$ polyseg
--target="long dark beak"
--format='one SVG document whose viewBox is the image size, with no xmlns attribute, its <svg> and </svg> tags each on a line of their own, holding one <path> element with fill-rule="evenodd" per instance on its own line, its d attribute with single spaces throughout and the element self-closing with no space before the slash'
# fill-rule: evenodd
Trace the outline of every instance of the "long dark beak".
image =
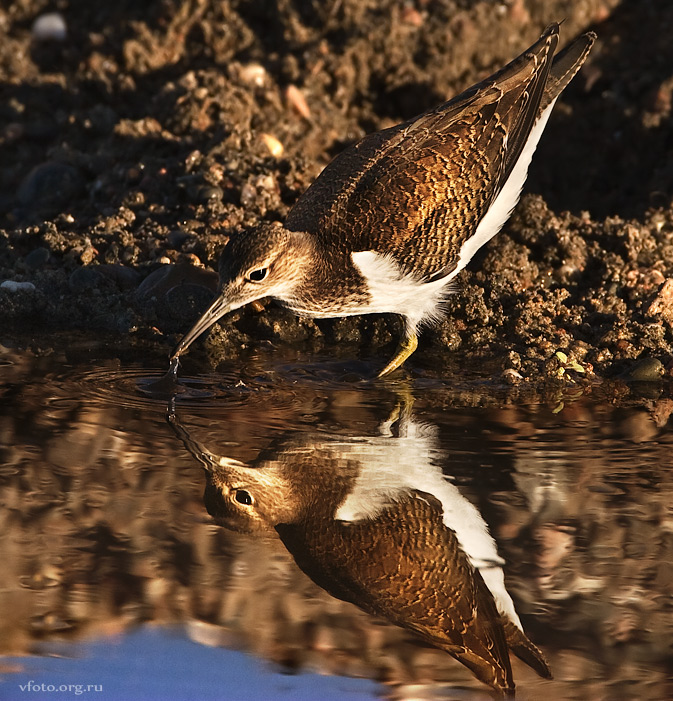
<svg viewBox="0 0 673 701">
<path fill-rule="evenodd" d="M 177 418 L 175 406 L 175 396 L 170 399 L 167 409 L 166 419 L 176 435 L 180 439 L 187 450 L 202 466 L 206 473 L 211 476 L 216 477 L 218 473 L 222 474 L 224 470 L 249 469 L 246 464 L 232 458 L 216 455 L 206 448 L 204 444 L 192 437 L 187 429 L 182 426 Z"/>
<path fill-rule="evenodd" d="M 233 309 L 227 299 L 220 295 L 214 301 L 194 325 L 191 329 L 180 341 L 171 353 L 170 360 L 172 361 L 176 358 L 190 346 L 192 342 L 196 339 L 222 317 Z"/>
<path fill-rule="evenodd" d="M 166 418 L 167 421 L 177 436 L 183 443 L 185 447 L 202 466 L 207 473 L 212 474 L 218 461 L 218 457 L 213 454 L 201 443 L 192 438 L 188 431 L 179 423 L 175 410 L 175 396 L 169 402 Z"/>
</svg>

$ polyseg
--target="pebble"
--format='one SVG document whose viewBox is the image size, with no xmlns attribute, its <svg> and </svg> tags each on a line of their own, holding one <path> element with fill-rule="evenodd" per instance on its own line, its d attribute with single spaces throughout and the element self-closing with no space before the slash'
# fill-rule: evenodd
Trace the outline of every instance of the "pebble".
<svg viewBox="0 0 673 701">
<path fill-rule="evenodd" d="M 153 297 L 158 298 L 166 294 L 173 288 L 179 285 L 191 283 L 197 285 L 206 287 L 209 291 L 211 299 L 217 287 L 218 276 L 215 272 L 189 265 L 177 265 L 169 264 L 154 271 L 143 280 L 136 290 L 136 297 L 140 300 L 147 300 Z"/>
<path fill-rule="evenodd" d="M 50 251 L 44 247 L 38 247 L 32 251 L 25 257 L 23 262 L 25 267 L 32 270 L 40 268 L 48 262 L 50 257 Z"/>
<path fill-rule="evenodd" d="M 633 365 L 626 373 L 627 378 L 631 380 L 645 382 L 651 382 L 660 381 L 664 373 L 664 366 L 657 358 L 642 358 L 634 363 Z"/>
<path fill-rule="evenodd" d="M 270 134 L 266 133 L 262 133 L 261 138 L 271 155 L 275 158 L 279 158 L 283 156 L 284 150 L 284 146 L 277 138 Z"/>
<path fill-rule="evenodd" d="M 103 281 L 104 277 L 102 273 L 96 269 L 91 267 L 81 267 L 74 270 L 69 277 L 68 282 L 70 289 L 74 292 L 80 292 L 94 288 L 98 286 Z"/>
<path fill-rule="evenodd" d="M 0 288 L 8 291 L 9 292 L 26 291 L 31 292 L 37 290 L 34 284 L 30 282 L 21 282 L 10 280 L 6 280 L 0 283 Z"/>
<path fill-rule="evenodd" d="M 243 206 L 248 206 L 254 203 L 257 197 L 257 193 L 256 189 L 254 185 L 250 183 L 244 183 L 241 189 L 240 198 L 240 204 Z"/>
<path fill-rule="evenodd" d="M 128 290 L 137 287 L 140 281 L 141 277 L 139 272 L 129 267 L 118 264 L 103 264 L 97 267 L 99 271 L 108 278 L 114 281 L 121 290 Z"/>
<path fill-rule="evenodd" d="M 179 250 L 182 246 L 189 238 L 191 235 L 190 233 L 183 230 L 171 230 L 166 237 L 166 242 L 169 247 L 173 249 Z"/>
<path fill-rule="evenodd" d="M 238 75 L 240 80 L 248 85 L 259 87 L 263 87 L 267 79 L 267 73 L 265 69 L 261 64 L 255 63 L 250 63 L 245 65 L 240 66 L 238 70 Z"/>
<path fill-rule="evenodd" d="M 80 172 L 73 166 L 55 161 L 48 161 L 38 165 L 28 173 L 19 186 L 17 193 L 17 200 L 23 206 L 35 210 L 58 208 L 66 205 L 83 189 L 83 182 Z"/>
<path fill-rule="evenodd" d="M 661 284 L 654 299 L 645 310 L 645 316 L 652 318 L 660 317 L 669 323 L 673 323 L 673 278 L 669 278 Z"/>
<path fill-rule="evenodd" d="M 64 41 L 67 36 L 67 26 L 64 18 L 59 12 L 49 12 L 38 16 L 34 22 L 31 30 L 32 38 L 37 41 Z"/>
<path fill-rule="evenodd" d="M 209 305 L 213 299 L 213 291 L 202 285 L 190 283 L 186 283 L 174 287 L 167 292 L 164 297 L 163 313 L 172 319 L 179 322 L 194 322 L 199 316 Z"/>
<path fill-rule="evenodd" d="M 310 120 L 311 114 L 308 104 L 301 90 L 291 83 L 285 91 L 285 96 L 288 103 L 296 112 L 306 120 Z"/>
<path fill-rule="evenodd" d="M 206 204 L 215 201 L 221 201 L 223 197 L 223 190 L 216 186 L 201 184 L 189 188 L 188 193 L 191 199 L 200 204 Z"/>
</svg>

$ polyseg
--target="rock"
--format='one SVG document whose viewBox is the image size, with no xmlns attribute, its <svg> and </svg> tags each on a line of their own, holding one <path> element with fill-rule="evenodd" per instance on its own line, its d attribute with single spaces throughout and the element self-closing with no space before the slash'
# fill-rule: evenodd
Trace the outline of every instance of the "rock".
<svg viewBox="0 0 673 701">
<path fill-rule="evenodd" d="M 188 188 L 188 193 L 190 198 L 197 203 L 204 204 L 215 201 L 221 201 L 223 197 L 223 191 L 220 187 L 205 184 L 201 184 Z"/>
<path fill-rule="evenodd" d="M 68 280 L 69 287 L 74 292 L 80 292 L 97 287 L 105 278 L 101 272 L 95 268 L 91 267 L 81 267 L 74 270 Z"/>
<path fill-rule="evenodd" d="M 673 324 L 673 278 L 668 278 L 659 288 L 656 295 L 645 311 L 645 315 L 651 318 L 656 317 L 660 317 L 669 324 Z"/>
<path fill-rule="evenodd" d="M 132 268 L 118 264 L 103 264 L 97 267 L 99 271 L 108 278 L 114 281 L 121 290 L 128 290 L 137 287 L 141 279 L 140 273 Z"/>
<path fill-rule="evenodd" d="M 191 235 L 190 233 L 183 230 L 178 230 L 170 231 L 166 238 L 166 242 L 169 248 L 179 250 L 184 243 Z"/>
<path fill-rule="evenodd" d="M 274 136 L 270 134 L 266 133 L 262 133 L 261 138 L 266 147 L 270 153 L 274 158 L 279 158 L 283 156 L 284 151 L 284 147 L 282 143 Z"/>
<path fill-rule="evenodd" d="M 243 65 L 237 66 L 237 70 L 233 71 L 237 74 L 240 81 L 247 85 L 255 87 L 263 87 L 269 78 L 265 68 L 260 63 L 249 63 Z"/>
<path fill-rule="evenodd" d="M 32 270 L 40 268 L 48 262 L 50 257 L 50 251 L 44 247 L 38 247 L 32 251 L 24 258 L 23 262 L 25 267 Z"/>
<path fill-rule="evenodd" d="M 36 18 L 31 29 L 32 38 L 36 41 L 56 41 L 63 42 L 67 37 L 67 26 L 64 18 L 59 12 L 50 12 L 43 14 Z"/>
<path fill-rule="evenodd" d="M 37 290 L 34 284 L 30 282 L 21 282 L 10 280 L 6 280 L 0 283 L 0 288 L 9 292 L 15 292 L 19 291 L 30 292 Z"/>
<path fill-rule="evenodd" d="M 190 283 L 205 287 L 210 291 L 211 298 L 217 287 L 217 274 L 212 271 L 190 265 L 180 264 L 176 265 L 170 264 L 156 270 L 143 280 L 136 291 L 136 298 L 140 301 L 150 300 L 153 296 L 158 299 L 176 286 Z"/>
<path fill-rule="evenodd" d="M 17 192 L 17 200 L 20 205 L 33 211 L 57 210 L 68 205 L 82 190 L 84 185 L 82 177 L 78 169 L 68 164 L 54 161 L 47 161 L 33 168 L 23 180 L 20 185 Z"/>
<path fill-rule="evenodd" d="M 657 358 L 642 358 L 635 362 L 632 367 L 627 370 L 625 374 L 625 378 L 630 380 L 642 382 L 653 382 L 660 381 L 664 373 L 664 366 Z"/>
<path fill-rule="evenodd" d="M 171 288 L 165 295 L 159 310 L 161 316 L 165 315 L 174 321 L 182 323 L 193 323 L 203 312 L 213 300 L 213 291 L 202 285 L 190 283 L 186 283 Z"/>
</svg>

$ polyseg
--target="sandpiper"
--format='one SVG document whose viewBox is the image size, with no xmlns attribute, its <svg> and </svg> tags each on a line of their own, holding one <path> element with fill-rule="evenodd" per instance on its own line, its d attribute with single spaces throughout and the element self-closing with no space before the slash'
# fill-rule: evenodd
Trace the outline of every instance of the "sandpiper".
<svg viewBox="0 0 673 701">
<path fill-rule="evenodd" d="M 552 677 L 543 653 L 527 638 L 505 585 L 503 561 L 479 511 L 443 473 L 436 461 L 441 455 L 434 427 L 414 421 L 408 413 L 383 424 L 380 436 L 307 435 L 291 433 L 250 464 L 212 453 L 179 424 L 173 406 L 167 418 L 190 453 L 203 465 L 206 473 L 205 506 L 217 524 L 242 532 L 276 532 L 301 569 L 327 592 L 408 630 L 435 647 L 446 651 L 502 695 L 512 693 L 515 688 L 509 656 L 510 649 L 543 677 Z"/>
<path fill-rule="evenodd" d="M 262 298 L 273 298 L 299 315 L 321 318 L 388 312 L 402 316 L 405 328 L 396 354 L 378 375 L 383 377 L 397 368 L 417 349 L 419 328 L 440 319 L 442 302 L 452 290 L 452 282 L 476 252 L 500 230 L 518 201 L 532 157 L 557 98 L 584 63 L 596 36 L 586 32 L 554 57 L 559 39 L 559 24 L 550 25 L 537 42 L 501 70 L 447 102 L 397 126 L 367 136 L 334 159 L 296 203 L 284 224 L 267 223 L 232 237 L 224 249 L 219 263 L 220 289 L 216 299 L 174 349 L 170 366 L 176 371 L 179 356 L 199 335 L 230 311 Z"/>
</svg>

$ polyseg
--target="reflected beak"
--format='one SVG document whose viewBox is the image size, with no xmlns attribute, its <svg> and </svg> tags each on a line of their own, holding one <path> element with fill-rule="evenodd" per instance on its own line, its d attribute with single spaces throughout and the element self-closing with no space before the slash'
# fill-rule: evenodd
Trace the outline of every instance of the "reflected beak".
<svg viewBox="0 0 673 701">
<path fill-rule="evenodd" d="M 177 436 L 183 443 L 188 452 L 201 464 L 208 475 L 215 477 L 230 473 L 238 475 L 242 467 L 245 471 L 249 467 L 244 463 L 235 459 L 217 455 L 209 451 L 204 444 L 192 437 L 188 430 L 183 427 L 178 420 L 175 410 L 175 397 L 172 397 L 169 403 L 166 418 Z"/>
<path fill-rule="evenodd" d="M 192 342 L 196 339 L 222 317 L 232 310 L 232 306 L 225 297 L 219 295 L 206 311 L 202 315 L 187 334 L 181 340 L 173 350 L 170 357 L 171 362 L 175 359 L 190 346 Z"/>
</svg>

